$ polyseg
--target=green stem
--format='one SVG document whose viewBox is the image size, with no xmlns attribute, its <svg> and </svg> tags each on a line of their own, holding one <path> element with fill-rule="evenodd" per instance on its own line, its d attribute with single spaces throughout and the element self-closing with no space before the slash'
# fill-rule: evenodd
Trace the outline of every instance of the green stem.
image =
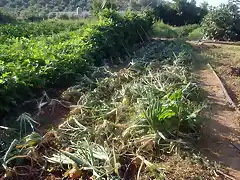
<svg viewBox="0 0 240 180">
<path fill-rule="evenodd" d="M 179 107 L 178 112 L 178 121 L 177 134 L 177 139 L 179 137 L 180 125 L 182 119 L 182 115 Z"/>
</svg>

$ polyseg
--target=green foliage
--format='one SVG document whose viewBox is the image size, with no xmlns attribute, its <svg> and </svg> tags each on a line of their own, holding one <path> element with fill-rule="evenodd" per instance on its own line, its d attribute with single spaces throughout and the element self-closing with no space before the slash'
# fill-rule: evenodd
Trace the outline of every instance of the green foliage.
<svg viewBox="0 0 240 180">
<path fill-rule="evenodd" d="M 40 21 L 44 19 L 47 19 L 47 11 L 38 11 L 40 10 L 36 7 L 29 7 L 26 9 L 22 10 L 19 14 L 17 18 L 20 19 L 27 21 Z"/>
<path fill-rule="evenodd" d="M 174 29 L 177 33 L 179 38 L 183 37 L 187 37 L 190 33 L 199 27 L 199 25 L 195 24 L 189 24 L 191 25 L 187 25 L 179 27 L 175 27 Z"/>
<path fill-rule="evenodd" d="M 155 99 L 151 103 L 150 101 L 150 106 L 149 106 L 144 114 L 146 119 L 151 127 L 155 132 L 159 131 L 161 132 L 165 132 L 166 130 L 170 132 L 177 129 L 178 126 L 179 116 L 181 116 L 182 107 L 181 107 L 183 96 L 183 94 L 181 90 L 177 90 L 177 91 L 171 94 L 168 94 L 160 100 L 159 101 Z"/>
<path fill-rule="evenodd" d="M 13 18 L 11 16 L 0 9 L 0 24 L 3 23 L 8 23 L 13 21 Z"/>
<path fill-rule="evenodd" d="M 7 9 L 12 13 L 14 13 L 16 17 L 20 17 L 22 13 L 31 15 L 39 16 L 40 13 L 40 17 L 49 13 L 50 12 L 61 12 L 66 11 L 64 12 L 75 11 L 79 7 L 83 10 L 90 11 L 93 7 L 94 5 L 94 9 L 98 9 L 110 8 L 115 9 L 115 8 L 123 10 L 131 9 L 134 10 L 141 10 L 142 8 L 146 8 L 146 6 L 156 7 L 157 3 L 157 0 L 106 0 L 108 1 L 102 0 L 70 0 L 72 1 L 66 0 L 26 0 L 28 1 L 22 0 L 1 0 L 0 5 L 0 7 L 5 7 L 3 8 Z M 94 13 L 100 12 L 98 10 Z M 102 6 L 104 2 L 105 6 Z"/>
<path fill-rule="evenodd" d="M 222 40 L 239 40 L 239 34 L 240 30 L 239 26 L 240 18 L 238 11 L 238 6 L 234 4 L 228 3 L 230 4 L 221 4 L 221 5 L 217 7 L 212 9 L 209 13 L 204 19 L 202 23 L 202 27 L 205 38 L 211 39 Z"/>
<path fill-rule="evenodd" d="M 56 21 L 48 20 L 50 21 L 45 21 L 30 23 L 24 23 L 24 22 L 13 24 L 8 24 L 0 25 L 0 42 L 3 43 L 8 39 L 12 38 L 23 37 L 29 38 L 30 37 L 34 37 L 42 35 L 52 35 L 58 33 L 62 31 L 71 31 L 79 29 L 83 24 L 85 24 L 80 21 L 60 21 L 54 20 Z"/>
<path fill-rule="evenodd" d="M 80 7 L 84 10 L 89 10 L 91 1 L 89 0 L 70 0 L 72 1 L 64 0 L 29 0 L 25 1 L 21 0 L 10 0 L 12 1 L 6 0 L 1 0 L 0 5 L 0 7 L 4 7 L 4 8 L 8 9 L 13 12 L 18 11 L 18 14 L 15 15 L 18 16 L 22 13 L 20 12 L 23 11 L 31 12 L 33 8 L 34 10 L 34 12 L 37 13 L 45 12 L 45 14 L 50 11 L 54 12 L 65 11 L 74 11 L 78 8 L 76 7 Z"/>
<path fill-rule="evenodd" d="M 69 16 L 67 14 L 63 14 L 59 16 L 59 19 L 65 20 L 69 20 Z"/>
<path fill-rule="evenodd" d="M 199 124 L 196 120 L 196 117 L 201 109 L 201 107 L 199 107 L 195 104 L 188 98 L 187 99 L 186 90 L 188 95 L 193 93 L 193 88 L 187 88 L 193 84 L 190 83 L 186 85 L 181 87 L 174 91 L 175 92 L 170 92 L 164 96 L 160 99 L 151 99 L 148 107 L 144 113 L 145 118 L 153 131 L 158 132 L 163 132 L 164 134 L 173 132 L 186 131 L 196 131 Z"/>
<path fill-rule="evenodd" d="M 203 38 L 203 35 L 202 28 L 200 27 L 195 29 L 191 32 L 190 32 L 187 38 L 189 40 L 199 40 Z"/>
<path fill-rule="evenodd" d="M 157 19 L 165 21 L 164 23 L 176 26 L 183 26 L 187 24 L 199 24 L 204 16 L 208 13 L 208 5 L 204 2 L 199 8 L 196 4 L 196 1 L 182 0 L 175 0 L 170 2 L 166 0 L 161 1 L 157 0 L 91 0 L 52 0 L 32 0 L 28 1 L 18 0 L 14 0 L 8 1 L 4 0 L 0 3 L 0 7 L 7 9 L 17 18 L 29 20 L 37 20 L 46 18 L 50 12 L 64 12 L 75 11 L 79 7 L 83 10 L 92 11 L 94 15 L 97 15 L 102 9 L 107 8 L 113 9 L 126 10 L 130 9 L 132 10 L 139 11 L 150 7 L 155 9 L 155 15 Z"/>
<path fill-rule="evenodd" d="M 29 92 L 33 87 L 33 89 L 45 87 L 47 85 L 57 84 L 59 86 L 64 86 L 74 81 L 76 77 L 75 73 L 84 73 L 87 67 L 92 64 L 101 65 L 104 61 L 106 59 L 118 57 L 127 53 L 126 49 L 147 38 L 147 31 L 151 29 L 153 21 L 151 14 L 148 12 L 144 12 L 141 14 L 137 14 L 129 12 L 122 16 L 114 11 L 105 9 L 100 15 L 100 19 L 98 25 L 89 25 L 77 31 L 65 32 L 48 37 L 43 36 L 34 38 L 18 38 L 11 40 L 11 45 L 5 44 L 0 45 L 0 81 L 1 85 L 0 90 L 1 103 L 0 111 L 2 112 L 8 110 L 10 104 L 15 104 L 20 101 L 25 96 L 29 96 Z"/>
<path fill-rule="evenodd" d="M 94 15 L 98 15 L 98 13 L 100 13 L 103 9 L 107 8 L 108 9 L 113 9 L 113 10 L 117 9 L 117 7 L 116 3 L 112 2 L 114 1 L 106 0 L 93 0 L 91 6 L 91 10 Z"/>
<path fill-rule="evenodd" d="M 56 131 L 50 131 L 44 137 L 40 137 L 38 133 L 33 133 L 25 137 L 20 141 L 14 140 L 6 152 L 2 162 L 5 169 L 19 165 L 13 161 L 20 157 L 32 157 L 33 152 L 38 152 L 39 147 L 45 147 L 46 142 L 55 142 L 69 148 L 72 151 L 63 150 L 62 146 L 55 146 L 54 154 L 51 148 L 47 148 L 46 151 L 37 154 L 38 162 L 51 163 L 65 165 L 72 165 L 78 169 L 85 168 L 93 174 L 93 178 L 98 179 L 103 176 L 106 179 L 123 179 L 126 173 L 119 173 L 122 166 L 126 164 L 126 158 L 142 160 L 136 164 L 145 163 L 148 169 L 155 169 L 154 163 L 159 161 L 156 158 L 145 160 L 146 152 L 156 153 L 156 157 L 162 155 L 158 152 L 166 152 L 170 153 L 174 152 L 176 148 L 181 146 L 188 147 L 191 141 L 194 137 L 194 132 L 198 135 L 196 132 L 198 124 L 197 117 L 202 107 L 200 101 L 193 101 L 192 97 L 197 98 L 196 94 L 198 86 L 191 82 L 190 72 L 191 64 L 193 59 L 191 46 L 182 41 L 166 41 L 156 40 L 150 42 L 145 46 L 138 50 L 130 60 L 132 62 L 128 68 L 124 68 L 116 73 L 111 73 L 108 68 L 94 68 L 98 73 L 96 81 L 94 76 L 89 76 L 88 83 L 83 86 L 82 81 L 67 90 L 68 94 L 80 92 L 83 98 L 79 99 L 77 109 L 70 114 L 67 121 L 63 122 Z M 110 14 L 105 11 L 101 20 L 115 17 L 115 20 L 119 18 L 116 14 Z M 33 122 L 27 113 L 18 118 L 30 124 Z M 151 175 L 147 172 L 146 177 L 159 177 L 159 170 Z M 94 89 L 87 89 L 87 91 L 82 91 L 87 87 L 92 86 L 92 83 L 96 85 Z M 159 169 L 158 163 L 155 170 Z M 104 77 L 99 79 L 99 75 Z M 160 179 L 165 179 L 162 175 Z"/>
<path fill-rule="evenodd" d="M 166 24 L 162 21 L 158 21 L 154 24 L 153 29 L 153 35 L 158 37 L 167 38 L 183 38 L 188 36 L 191 32 L 199 27 L 200 26 L 195 24 L 191 25 L 187 25 L 178 27 L 173 27 L 167 24 Z"/>
<path fill-rule="evenodd" d="M 200 7 L 196 6 L 196 1 L 179 0 L 175 0 L 172 2 L 166 1 L 162 1 L 160 5 L 156 7 L 155 12 L 155 16 L 159 19 L 163 20 L 165 22 L 164 23 L 176 26 L 183 26 L 187 24 L 199 24 L 203 18 L 208 12 L 207 6 L 208 5 L 204 4 Z"/>
<path fill-rule="evenodd" d="M 159 21 L 155 23 L 153 29 L 153 35 L 158 37 L 167 38 L 176 38 L 178 35 L 176 31 L 169 25 L 164 23 L 163 21 Z"/>
</svg>

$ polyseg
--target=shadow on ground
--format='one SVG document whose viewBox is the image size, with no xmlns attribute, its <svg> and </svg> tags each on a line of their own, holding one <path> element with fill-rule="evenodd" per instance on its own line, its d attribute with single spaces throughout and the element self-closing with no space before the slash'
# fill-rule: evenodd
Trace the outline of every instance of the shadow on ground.
<svg viewBox="0 0 240 180">
<path fill-rule="evenodd" d="M 230 107 L 226 99 L 222 89 L 220 83 L 213 73 L 206 65 L 210 63 L 216 67 L 221 66 L 223 64 L 210 56 L 207 56 L 206 52 L 211 48 L 218 48 L 214 46 L 210 47 L 208 46 L 202 46 L 192 45 L 197 55 L 196 71 L 197 71 L 199 83 L 205 92 L 206 95 L 209 102 L 209 106 L 203 113 L 205 121 L 201 129 L 201 136 L 199 144 L 197 146 L 200 152 L 210 160 L 215 161 L 218 163 L 223 164 L 226 168 L 230 169 L 229 174 L 235 178 L 240 180 L 240 138 L 239 119 L 239 115 L 234 109 Z M 235 99 L 236 97 L 231 89 L 227 88 L 230 93 L 231 98 Z"/>
<path fill-rule="evenodd" d="M 240 133 L 236 127 L 235 128 L 236 124 L 231 124 L 232 120 L 225 125 L 226 121 L 228 121 L 227 117 L 223 117 L 216 112 L 225 113 L 231 118 L 231 113 L 235 113 L 233 109 L 229 108 L 225 105 L 213 104 L 209 110 L 211 112 L 207 115 L 205 113 L 205 122 L 202 128 L 202 134 L 201 139 L 198 145 L 199 150 L 204 155 L 210 160 L 215 161 L 228 167 L 236 170 L 240 170 L 240 143 L 239 145 L 240 139 Z M 228 109 L 226 113 L 226 109 Z"/>
</svg>

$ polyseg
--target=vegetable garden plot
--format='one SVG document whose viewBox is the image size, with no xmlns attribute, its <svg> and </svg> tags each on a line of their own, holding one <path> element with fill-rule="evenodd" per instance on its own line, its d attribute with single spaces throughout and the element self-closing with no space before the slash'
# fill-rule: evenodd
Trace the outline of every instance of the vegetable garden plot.
<svg viewBox="0 0 240 180">
<path fill-rule="evenodd" d="M 153 19 L 150 13 L 135 14 L 130 12 L 121 17 L 116 11 L 104 10 L 100 16 L 100 19 L 97 25 L 89 25 L 78 31 L 74 31 L 51 36 L 49 37 L 25 38 L 16 39 L 14 43 L 11 45 L 6 44 L 0 45 L 0 91 L 0 113 L 4 113 L 9 111 L 10 107 L 16 106 L 35 89 L 44 88 L 51 86 L 60 87 L 65 87 L 71 83 L 75 82 L 75 78 L 79 75 L 83 75 L 90 65 L 101 65 L 109 58 L 115 58 L 129 53 L 127 49 L 138 43 L 144 41 L 147 37 L 147 31 L 150 30 L 153 23 Z"/>
<path fill-rule="evenodd" d="M 82 22 L 74 21 L 67 22 L 65 21 L 44 21 L 40 22 L 30 23 L 26 23 L 8 24 L 0 25 L 0 40 L 1 44 L 8 43 L 10 44 L 16 38 L 20 38 L 24 37 L 27 38 L 41 36 L 50 36 L 54 34 L 66 31 L 72 31 L 80 29 L 84 24 Z"/>
<path fill-rule="evenodd" d="M 17 174 L 12 173 L 12 167 L 17 165 L 11 160 L 18 159 L 19 155 L 26 156 L 31 151 L 36 155 L 33 160 L 33 163 L 42 163 L 46 162 L 50 163 L 48 167 L 52 167 L 51 172 L 45 172 L 38 176 L 54 176 L 52 172 L 59 170 L 60 166 L 65 176 L 71 178 L 92 177 L 96 179 L 106 178 L 111 179 L 139 179 L 142 177 L 149 179 L 152 170 L 153 176 L 163 178 L 167 176 L 166 172 L 163 167 L 158 166 L 159 161 L 158 158 L 165 152 L 171 153 L 176 151 L 181 147 L 191 147 L 191 143 L 185 139 L 197 133 L 198 129 L 198 114 L 204 106 L 198 99 L 199 92 L 196 84 L 192 82 L 190 67 L 192 62 L 191 49 L 189 45 L 178 42 L 171 42 L 153 41 L 136 53 L 132 60 L 129 68 L 125 68 L 100 81 L 95 81 L 97 87 L 89 91 L 79 88 L 74 90 L 82 93 L 65 123 L 59 126 L 59 129 L 48 133 L 43 137 L 38 136 L 35 132 L 20 141 L 14 141 L 18 147 L 23 147 L 17 150 L 14 145 L 9 149 L 3 164 L 6 171 L 13 177 Z M 211 176 L 211 171 L 206 169 L 204 176 Z M 53 147 L 50 151 L 44 147 Z M 30 144 L 34 141 L 34 145 Z M 195 177 L 199 177 L 198 173 Z"/>
</svg>

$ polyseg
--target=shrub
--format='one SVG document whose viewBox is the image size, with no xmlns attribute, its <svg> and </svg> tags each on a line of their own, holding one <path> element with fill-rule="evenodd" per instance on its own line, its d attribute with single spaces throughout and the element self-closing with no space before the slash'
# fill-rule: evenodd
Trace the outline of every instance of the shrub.
<svg viewBox="0 0 240 180">
<path fill-rule="evenodd" d="M 70 19 L 68 15 L 66 14 L 61 14 L 59 17 L 59 19 L 65 20 L 69 20 Z"/>
<path fill-rule="evenodd" d="M 198 28 L 200 26 L 196 24 L 191 24 L 193 25 L 187 25 L 179 27 L 176 27 L 174 28 L 176 32 L 177 33 L 179 38 L 186 37 L 194 30 Z"/>
<path fill-rule="evenodd" d="M 163 0 L 159 6 L 155 8 L 155 15 L 157 19 L 162 20 L 167 24 L 175 26 L 183 26 L 189 24 L 200 24 L 204 16 L 208 13 L 208 9 L 206 4 L 204 4 L 200 7 L 197 6 L 195 1 L 180 0 L 176 1 L 169 2 Z"/>
<path fill-rule="evenodd" d="M 163 21 L 158 21 L 154 24 L 153 29 L 153 35 L 158 37 L 165 38 L 182 38 L 186 37 L 195 29 L 199 27 L 199 25 L 195 24 L 191 25 L 187 25 L 178 27 L 174 27 L 164 23 Z"/>
<path fill-rule="evenodd" d="M 48 15 L 49 20 L 50 19 L 53 19 L 57 17 L 57 14 L 56 13 L 52 13 Z"/>
<path fill-rule="evenodd" d="M 174 38 L 178 37 L 178 35 L 176 31 L 171 26 L 166 24 L 162 21 L 159 21 L 155 23 L 153 27 L 153 35 L 161 38 Z"/>
<path fill-rule="evenodd" d="M 209 14 L 205 17 L 202 23 L 202 27 L 204 35 L 204 37 L 208 39 L 225 40 L 238 40 L 239 34 L 238 28 L 239 16 L 237 9 L 238 9 L 236 5 L 230 4 L 221 4 L 221 5 L 217 7 L 212 9 Z"/>
<path fill-rule="evenodd" d="M 203 38 L 203 35 L 202 28 L 200 27 L 195 29 L 190 33 L 189 34 L 187 38 L 189 40 L 199 40 Z"/>
<path fill-rule="evenodd" d="M 13 19 L 10 15 L 5 12 L 3 12 L 0 8 L 0 23 L 8 23 L 12 21 L 13 21 Z"/>
</svg>

